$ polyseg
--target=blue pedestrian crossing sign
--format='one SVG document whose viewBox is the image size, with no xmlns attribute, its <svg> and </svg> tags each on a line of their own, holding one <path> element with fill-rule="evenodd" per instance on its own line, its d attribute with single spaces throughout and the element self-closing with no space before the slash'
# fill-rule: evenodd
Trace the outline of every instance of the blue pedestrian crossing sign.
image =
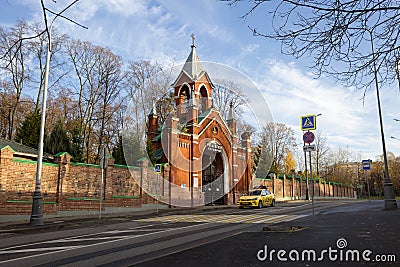
<svg viewBox="0 0 400 267">
<path fill-rule="evenodd" d="M 162 169 L 162 165 L 160 164 L 155 164 L 155 171 L 157 174 L 161 174 Z"/>
<path fill-rule="evenodd" d="M 308 115 L 304 116 L 301 116 L 300 118 L 301 130 L 304 131 L 315 130 L 316 128 L 316 115 Z"/>
</svg>

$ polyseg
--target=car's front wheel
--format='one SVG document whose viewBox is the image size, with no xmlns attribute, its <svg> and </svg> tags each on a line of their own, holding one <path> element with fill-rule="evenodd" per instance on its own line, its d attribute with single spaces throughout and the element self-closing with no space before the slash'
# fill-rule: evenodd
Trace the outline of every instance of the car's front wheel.
<svg viewBox="0 0 400 267">
<path fill-rule="evenodd" d="M 270 206 L 273 207 L 275 206 L 275 200 L 273 199 Z"/>
<path fill-rule="evenodd" d="M 258 207 L 260 210 L 263 206 L 262 202 L 260 199 L 258 203 Z"/>
</svg>

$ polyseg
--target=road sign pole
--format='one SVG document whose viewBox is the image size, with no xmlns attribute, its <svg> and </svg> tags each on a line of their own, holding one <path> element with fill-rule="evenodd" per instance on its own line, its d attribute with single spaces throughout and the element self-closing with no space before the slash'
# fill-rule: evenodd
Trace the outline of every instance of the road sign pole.
<svg viewBox="0 0 400 267">
<path fill-rule="evenodd" d="M 100 166 L 102 170 L 101 173 L 101 177 L 100 192 L 99 209 L 99 220 L 101 220 L 102 214 L 102 207 L 103 191 L 104 175 L 104 171 L 107 166 L 106 153 L 106 149 L 107 148 L 103 147 L 102 152 L 102 157 L 100 160 Z"/>
<path fill-rule="evenodd" d="M 159 179 L 159 175 L 158 173 L 156 174 L 157 176 L 156 190 L 155 188 L 156 192 L 156 212 L 157 216 L 159 214 L 158 203 L 159 203 L 158 198 L 158 191 Z"/>
<path fill-rule="evenodd" d="M 367 169 L 366 174 L 366 179 L 367 185 L 368 195 L 369 203 L 371 203 L 370 194 L 369 179 L 369 172 Z"/>
<path fill-rule="evenodd" d="M 316 115 L 308 115 L 304 116 L 300 116 L 300 127 L 302 131 L 308 131 L 303 133 L 304 149 L 305 166 L 306 178 L 306 200 L 309 200 L 309 180 L 307 172 L 307 159 L 305 145 L 306 143 L 311 144 L 314 140 L 314 134 L 309 130 L 315 130 L 316 128 Z M 310 176 L 311 174 L 311 160 L 310 162 Z M 306 149 L 311 153 L 311 148 L 310 150 Z"/>
<path fill-rule="evenodd" d="M 307 159 L 306 152 L 304 149 L 305 168 L 306 182 L 306 200 L 309 200 L 309 183 L 308 176 L 307 163 Z M 305 146 L 305 143 L 304 144 Z"/>
<path fill-rule="evenodd" d="M 100 192 L 99 213 L 99 220 L 101 220 L 102 212 L 102 201 L 103 195 L 102 197 L 103 188 L 104 174 L 104 170 L 102 167 L 101 174 L 101 179 Z"/>
<path fill-rule="evenodd" d="M 311 155 L 311 151 L 309 151 L 309 156 L 310 172 L 310 176 L 312 188 L 312 213 L 314 217 L 314 185 L 312 173 L 312 166 Z"/>
</svg>

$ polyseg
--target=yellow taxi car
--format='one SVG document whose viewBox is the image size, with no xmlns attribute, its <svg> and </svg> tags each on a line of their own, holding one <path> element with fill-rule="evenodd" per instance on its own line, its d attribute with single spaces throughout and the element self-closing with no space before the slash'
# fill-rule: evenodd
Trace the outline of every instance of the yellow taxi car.
<svg viewBox="0 0 400 267">
<path fill-rule="evenodd" d="M 275 206 L 275 198 L 273 193 L 266 189 L 255 189 L 251 191 L 250 190 L 249 195 L 247 195 L 241 196 L 237 204 L 239 208 L 248 207 L 256 207 L 261 208 L 264 206 Z"/>
</svg>

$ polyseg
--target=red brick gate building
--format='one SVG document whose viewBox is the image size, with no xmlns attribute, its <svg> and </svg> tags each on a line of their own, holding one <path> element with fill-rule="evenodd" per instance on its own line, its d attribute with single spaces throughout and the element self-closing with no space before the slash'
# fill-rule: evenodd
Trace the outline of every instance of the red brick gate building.
<svg viewBox="0 0 400 267">
<path fill-rule="evenodd" d="M 236 202 L 240 194 L 248 190 L 251 180 L 251 145 L 250 134 L 246 132 L 239 137 L 237 133 L 234 109 L 231 104 L 228 118 L 223 118 L 218 110 L 213 107 L 212 95 L 215 87 L 207 71 L 196 53 L 194 42 L 191 47 L 191 51 L 181 71 L 173 84 L 175 103 L 175 109 L 166 120 L 163 125 L 159 125 L 155 104 L 149 117 L 148 126 L 148 145 L 153 153 L 153 158 L 157 163 L 168 166 L 163 174 L 163 178 L 169 181 L 170 185 L 168 189 L 164 200 L 175 205 L 202 205 L 210 203 L 231 204 Z"/>
</svg>

